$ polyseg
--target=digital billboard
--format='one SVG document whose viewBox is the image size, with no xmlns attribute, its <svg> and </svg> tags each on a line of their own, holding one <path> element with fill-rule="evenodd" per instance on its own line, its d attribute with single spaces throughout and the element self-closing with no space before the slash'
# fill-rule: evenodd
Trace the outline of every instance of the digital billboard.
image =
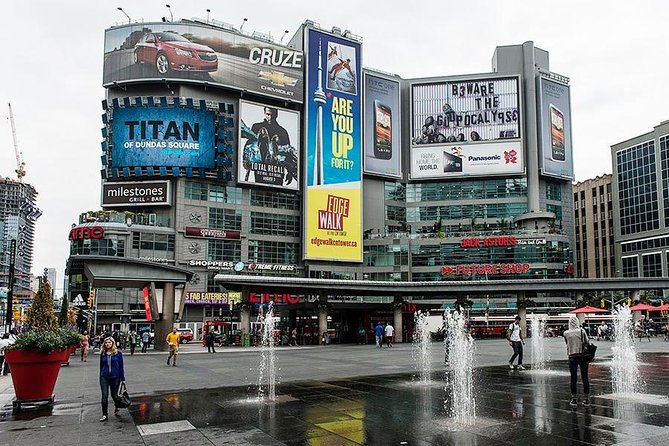
<svg viewBox="0 0 669 446">
<path fill-rule="evenodd" d="M 416 83 L 411 86 L 412 102 L 412 145 L 438 144 L 486 141 L 521 138 L 521 124 L 519 90 L 519 77 L 491 77 L 489 78 L 472 78 L 431 83 Z"/>
<path fill-rule="evenodd" d="M 306 31 L 308 57 L 305 117 L 306 138 L 305 195 L 304 217 L 305 223 L 304 258 L 360 262 L 362 258 L 362 189 L 361 68 L 361 44 L 310 28 Z"/>
<path fill-rule="evenodd" d="M 540 102 L 539 109 L 540 117 L 539 122 L 541 150 L 541 174 L 569 179 L 573 179 L 573 164 L 571 130 L 570 86 L 541 77 L 539 81 Z"/>
<path fill-rule="evenodd" d="M 299 162 L 301 146 L 300 141 L 300 112 L 240 100 L 238 171 L 238 183 L 242 183 L 275 187 L 295 190 L 299 190 Z"/>
<path fill-rule="evenodd" d="M 430 146 L 412 148 L 411 179 L 419 179 L 470 176 L 487 175 L 521 174 L 524 170 L 522 143 L 518 141 L 508 141 L 483 144 Z"/>
<path fill-rule="evenodd" d="M 105 50 L 103 72 L 103 86 L 108 87 L 127 82 L 153 80 L 175 80 L 221 86 L 302 103 L 303 89 L 303 53 L 283 46 L 245 36 L 239 33 L 209 25 L 183 21 L 179 22 L 133 24 L 109 28 L 105 33 Z"/>
<path fill-rule="evenodd" d="M 216 113 L 212 110 L 196 108 L 162 107 L 145 107 L 132 106 L 113 108 L 111 127 L 111 154 L 110 167 L 154 166 L 208 168 L 215 168 L 215 127 Z"/>
<path fill-rule="evenodd" d="M 364 172 L 373 174 L 397 178 L 401 176 L 400 163 L 401 154 L 400 145 L 401 138 L 400 129 L 401 124 L 400 113 L 400 85 L 399 81 L 390 77 L 374 74 L 364 71 L 364 107 L 363 111 L 364 133 Z"/>
</svg>

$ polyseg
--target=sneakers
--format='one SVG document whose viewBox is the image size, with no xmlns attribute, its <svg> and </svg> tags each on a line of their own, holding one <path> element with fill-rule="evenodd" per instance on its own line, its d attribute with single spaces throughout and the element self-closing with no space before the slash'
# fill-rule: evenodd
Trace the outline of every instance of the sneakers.
<svg viewBox="0 0 669 446">
<path fill-rule="evenodd" d="M 577 406 L 577 399 L 576 397 L 572 397 L 569 404 L 572 408 L 576 408 Z"/>
<path fill-rule="evenodd" d="M 166 363 L 169 367 L 170 364 L 170 360 L 168 359 Z"/>
<path fill-rule="evenodd" d="M 591 403 L 589 395 L 586 395 L 583 400 L 583 402 L 584 406 L 588 407 L 592 404 Z"/>
<path fill-rule="evenodd" d="M 513 364 L 511 363 L 509 363 L 509 368 L 513 370 L 514 368 Z"/>
<path fill-rule="evenodd" d="M 519 370 L 525 370 L 525 369 L 522 364 L 519 364 L 517 368 Z"/>
<path fill-rule="evenodd" d="M 105 415 L 103 415 L 99 420 L 100 422 L 104 422 L 107 421 L 108 417 Z"/>
</svg>

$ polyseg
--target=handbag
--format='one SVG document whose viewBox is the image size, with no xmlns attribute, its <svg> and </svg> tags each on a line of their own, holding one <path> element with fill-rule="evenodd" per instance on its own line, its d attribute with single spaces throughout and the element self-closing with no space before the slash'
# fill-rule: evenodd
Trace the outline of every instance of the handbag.
<svg viewBox="0 0 669 446">
<path fill-rule="evenodd" d="M 130 398 L 128 394 L 125 382 L 121 382 L 119 385 L 116 402 L 116 407 L 121 408 L 126 408 L 130 407 L 132 403 Z"/>
<path fill-rule="evenodd" d="M 582 357 L 587 363 L 591 362 L 594 358 L 596 353 L 597 347 L 596 345 L 590 342 L 586 342 L 583 329 L 581 330 L 582 350 Z"/>
</svg>

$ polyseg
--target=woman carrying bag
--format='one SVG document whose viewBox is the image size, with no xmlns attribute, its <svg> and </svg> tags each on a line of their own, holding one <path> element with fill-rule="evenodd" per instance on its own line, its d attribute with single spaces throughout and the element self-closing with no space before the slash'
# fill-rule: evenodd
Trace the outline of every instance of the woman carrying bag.
<svg viewBox="0 0 669 446">
<path fill-rule="evenodd" d="M 569 329 L 565 331 L 563 335 L 567 346 L 567 352 L 569 361 L 571 397 L 570 404 L 571 407 L 577 407 L 578 402 L 577 395 L 577 374 L 579 367 L 581 372 L 581 378 L 583 383 L 584 397 L 583 403 L 586 407 L 590 405 L 590 400 L 589 396 L 590 390 L 589 379 L 588 375 L 589 363 L 592 358 L 588 356 L 590 341 L 585 329 L 581 328 L 578 318 L 574 316 L 569 319 Z"/>
<path fill-rule="evenodd" d="M 108 420 L 108 398 L 111 388 L 111 395 L 115 405 L 115 409 L 114 414 L 118 416 L 120 407 L 127 407 L 121 400 L 119 396 L 119 388 L 123 389 L 125 386 L 125 381 L 123 357 L 121 351 L 117 350 L 116 343 L 112 337 L 107 337 L 103 342 L 101 349 L 100 370 L 100 377 L 102 416 L 99 421 L 103 422 Z"/>
</svg>

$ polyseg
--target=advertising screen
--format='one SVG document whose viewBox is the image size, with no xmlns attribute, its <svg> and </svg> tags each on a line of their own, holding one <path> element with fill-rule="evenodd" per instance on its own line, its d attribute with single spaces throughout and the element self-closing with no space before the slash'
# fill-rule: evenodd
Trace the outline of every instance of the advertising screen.
<svg viewBox="0 0 669 446">
<path fill-rule="evenodd" d="M 312 29 L 308 29 L 306 47 L 308 51 L 306 114 L 305 119 L 306 136 L 305 197 L 305 241 L 305 259 L 325 259 L 337 261 L 362 262 L 362 190 L 362 186 L 361 71 L 361 44 Z"/>
<path fill-rule="evenodd" d="M 299 162 L 301 146 L 299 129 L 300 123 L 300 113 L 293 111 L 245 101 L 240 101 L 238 172 L 238 182 L 242 183 L 275 187 L 295 190 L 299 190 Z"/>
<path fill-rule="evenodd" d="M 165 107 L 131 107 L 114 107 L 111 128 L 111 167 L 156 166 L 165 166 L 215 168 L 215 112 L 206 109 Z"/>
<path fill-rule="evenodd" d="M 421 83 L 412 85 L 412 145 L 459 143 L 521 138 L 519 87 L 518 77 L 495 77 L 487 78 L 466 79 L 435 83 Z"/>
<path fill-rule="evenodd" d="M 571 131 L 570 98 L 569 86 L 547 79 L 541 78 L 539 82 L 540 100 L 540 118 L 539 123 L 541 147 L 541 168 L 543 174 L 569 179 L 573 179 L 573 165 Z"/>
<path fill-rule="evenodd" d="M 412 148 L 411 179 L 418 179 L 487 175 L 518 174 L 523 173 L 524 166 L 522 146 L 519 141 L 509 141 L 483 144 L 430 146 Z"/>
<path fill-rule="evenodd" d="M 151 80 L 174 80 L 223 86 L 256 93 L 262 95 L 302 102 L 303 90 L 303 53 L 283 46 L 255 39 L 220 28 L 192 22 L 169 23 L 147 23 L 127 25 L 110 28 L 105 33 L 105 51 L 103 71 L 103 86 L 108 87 L 116 83 Z"/>
<path fill-rule="evenodd" d="M 366 173 L 399 178 L 401 173 L 400 168 L 400 142 L 401 138 L 400 131 L 400 85 L 398 81 L 388 77 L 364 72 L 364 148 L 364 169 Z"/>
</svg>

